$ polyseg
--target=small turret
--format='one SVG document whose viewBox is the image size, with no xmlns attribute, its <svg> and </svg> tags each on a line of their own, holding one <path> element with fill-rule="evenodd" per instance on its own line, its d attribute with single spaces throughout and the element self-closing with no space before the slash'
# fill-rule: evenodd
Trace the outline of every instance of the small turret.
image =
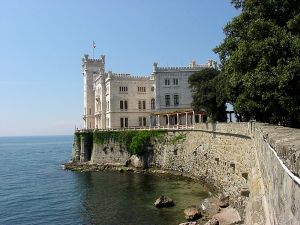
<svg viewBox="0 0 300 225">
<path fill-rule="evenodd" d="M 192 60 L 192 61 L 189 66 L 193 68 L 197 66 L 196 60 Z"/>
<path fill-rule="evenodd" d="M 103 64 L 105 64 L 105 55 L 101 55 L 100 58 L 101 59 Z"/>
<path fill-rule="evenodd" d="M 157 70 L 158 64 L 159 63 L 155 62 L 153 64 L 153 72 L 156 72 Z"/>
</svg>

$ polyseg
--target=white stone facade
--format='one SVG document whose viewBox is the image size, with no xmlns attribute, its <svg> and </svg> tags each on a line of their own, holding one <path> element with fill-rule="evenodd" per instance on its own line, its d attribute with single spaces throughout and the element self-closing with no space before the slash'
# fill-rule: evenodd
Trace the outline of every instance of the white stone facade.
<svg viewBox="0 0 300 225">
<path fill-rule="evenodd" d="M 147 76 L 133 76 L 129 74 L 117 74 L 110 71 L 105 72 L 105 56 L 103 55 L 98 59 L 90 59 L 88 55 L 84 55 L 82 62 L 82 71 L 84 79 L 84 129 L 109 129 L 164 126 L 185 124 L 193 123 L 195 115 L 191 107 L 192 97 L 189 88 L 188 79 L 190 75 L 206 67 L 214 67 L 214 62 L 210 59 L 206 65 L 197 65 L 194 60 L 188 67 L 158 67 L 157 63 L 153 63 L 153 71 L 151 75 Z"/>
</svg>

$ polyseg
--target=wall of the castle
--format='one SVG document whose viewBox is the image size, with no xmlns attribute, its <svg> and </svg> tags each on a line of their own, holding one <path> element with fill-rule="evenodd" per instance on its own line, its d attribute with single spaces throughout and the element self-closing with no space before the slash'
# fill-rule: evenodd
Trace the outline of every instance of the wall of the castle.
<svg viewBox="0 0 300 225">
<path fill-rule="evenodd" d="M 151 112 L 162 112 L 175 111 L 179 109 L 191 109 L 191 103 L 192 101 L 191 92 L 189 88 L 188 79 L 190 75 L 210 65 L 201 66 L 194 64 L 188 67 L 182 67 L 164 68 L 155 66 L 153 76 L 151 77 L 140 77 L 122 74 L 114 74 L 111 72 L 105 72 L 105 57 L 103 56 L 99 59 L 89 59 L 86 54 L 83 60 L 84 90 L 84 114 L 85 122 L 84 127 L 89 129 L 100 128 L 98 129 L 115 128 L 120 128 L 120 117 L 127 118 L 129 122 L 127 127 L 139 126 L 139 117 L 147 117 L 147 124 L 149 124 L 148 117 Z M 120 105 L 120 101 L 126 101 L 127 109 L 121 109 Z M 113 113 L 120 113 L 119 118 L 115 119 Z M 166 105 L 166 96 L 169 96 L 169 105 Z M 153 106 L 153 99 L 156 104 Z M 166 79 L 169 82 L 166 84 Z"/>
<path fill-rule="evenodd" d="M 151 91 L 151 86 L 153 85 L 153 81 L 151 80 L 144 80 L 138 79 L 134 80 L 130 79 L 131 80 L 121 79 L 113 79 L 109 81 L 110 85 L 110 95 L 108 96 L 111 102 L 110 112 L 123 112 L 126 110 L 121 110 L 120 107 L 120 101 L 123 100 L 127 100 L 128 104 L 128 107 L 127 112 L 134 112 L 145 111 L 149 112 L 150 110 L 150 103 L 152 98 L 154 98 L 154 91 Z M 146 109 L 144 110 L 139 110 L 138 104 L 140 99 L 146 101 Z M 142 92 L 138 91 L 138 88 L 145 88 L 145 92 Z M 123 88 L 127 88 L 127 91 L 120 91 L 120 87 Z"/>
<path fill-rule="evenodd" d="M 95 110 L 94 105 L 94 101 L 95 97 L 93 89 L 93 75 L 90 71 L 86 71 L 84 74 L 84 115 L 86 118 L 85 123 L 85 127 L 88 128 L 94 128 L 94 112 Z"/>
<path fill-rule="evenodd" d="M 143 78 L 121 77 L 115 77 L 106 78 L 105 84 L 101 84 L 100 82 L 97 82 L 95 88 L 97 94 L 99 91 L 99 101 L 95 100 L 96 114 L 101 114 L 97 117 L 96 115 L 95 127 L 100 129 L 109 128 L 121 128 L 121 118 L 127 118 L 128 120 L 127 127 L 134 127 L 139 126 L 139 117 L 147 117 L 147 126 L 149 123 L 148 115 L 149 117 L 151 110 L 151 99 L 155 97 L 155 92 L 150 88 L 154 85 L 154 81 L 149 79 Z M 104 98 L 104 103 L 106 109 L 104 114 L 100 112 L 98 112 L 102 110 L 100 106 Z M 100 116 L 102 117 L 104 115 L 105 127 L 101 125 L 101 121 Z M 102 89 L 104 89 L 105 95 L 104 97 L 100 94 Z M 143 106 L 143 103 L 139 103 L 139 101 L 145 101 L 145 110 Z M 123 108 L 121 110 L 120 101 L 123 101 Z M 139 104 L 142 104 L 142 108 L 139 107 Z M 127 102 L 126 104 L 127 108 L 125 108 L 125 101 Z"/>
<path fill-rule="evenodd" d="M 148 112 L 125 112 L 127 113 L 121 112 L 123 113 L 110 113 L 108 116 L 109 119 L 110 117 L 111 125 L 110 123 L 111 127 L 109 128 L 120 128 L 121 124 L 121 118 L 128 118 L 128 127 L 142 127 L 145 125 L 145 127 L 147 127 L 149 126 L 150 118 L 150 113 Z M 142 124 L 141 126 L 140 121 L 141 119 L 142 121 L 144 117 L 146 121 L 146 124 Z"/>
<path fill-rule="evenodd" d="M 83 114 L 85 119 L 84 122 L 84 127 L 90 129 L 94 129 L 95 127 L 95 95 L 94 82 L 95 78 L 99 72 L 99 70 L 103 70 L 104 68 L 104 62 L 101 58 L 100 60 L 89 59 L 87 54 L 85 56 L 82 60 L 83 64 L 82 65 L 83 81 L 84 97 L 83 101 L 84 105 L 84 114 Z"/>
<path fill-rule="evenodd" d="M 187 109 L 191 108 L 191 104 L 192 100 L 191 93 L 189 86 L 188 81 L 189 76 L 195 72 L 184 72 L 178 71 L 176 72 L 159 72 L 155 73 L 156 95 L 156 102 L 157 110 L 162 111 L 167 111 L 171 109 L 178 109 L 182 108 Z M 170 104 L 168 107 L 166 104 L 166 95 L 170 95 Z M 176 106 L 174 97 L 176 94 L 179 98 L 179 104 Z"/>
</svg>

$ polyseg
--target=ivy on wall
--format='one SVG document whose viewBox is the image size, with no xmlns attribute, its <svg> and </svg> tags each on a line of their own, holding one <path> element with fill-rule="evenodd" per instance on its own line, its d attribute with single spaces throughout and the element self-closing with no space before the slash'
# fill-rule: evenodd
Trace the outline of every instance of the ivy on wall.
<svg viewBox="0 0 300 225">
<path fill-rule="evenodd" d="M 81 140 L 85 139 L 88 149 L 92 149 L 93 144 L 105 144 L 111 142 L 117 142 L 124 146 L 125 146 L 126 150 L 131 154 L 143 155 L 146 151 L 146 147 L 150 145 L 151 139 L 154 138 L 158 139 L 158 141 L 164 141 L 170 144 L 175 144 L 178 142 L 183 142 L 186 138 L 186 134 L 180 134 L 175 136 L 170 139 L 166 138 L 162 139 L 167 132 L 167 130 L 159 129 L 161 130 L 149 130 L 137 131 L 139 130 L 131 131 L 103 131 L 75 132 L 74 137 L 74 144 L 80 148 Z"/>
<path fill-rule="evenodd" d="M 148 131 L 95 131 L 93 134 L 93 143 L 98 144 L 102 144 L 107 143 L 111 141 L 118 142 L 126 146 L 127 151 L 131 154 L 143 155 L 145 153 L 146 147 L 146 146 L 151 144 L 150 143 L 151 138 L 155 137 L 159 137 L 163 135 L 168 131 L 165 130 L 152 130 Z"/>
</svg>

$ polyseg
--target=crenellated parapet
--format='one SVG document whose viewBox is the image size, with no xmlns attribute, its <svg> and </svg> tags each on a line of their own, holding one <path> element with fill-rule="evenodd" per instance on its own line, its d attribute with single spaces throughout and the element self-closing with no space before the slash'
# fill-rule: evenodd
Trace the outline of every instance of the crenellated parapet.
<svg viewBox="0 0 300 225">
<path fill-rule="evenodd" d="M 115 79 L 130 80 L 149 80 L 151 76 L 142 76 L 134 75 L 123 73 L 108 73 L 108 76 L 107 77 L 111 79 Z"/>
<path fill-rule="evenodd" d="M 213 60 L 207 60 L 209 61 L 205 64 L 200 64 L 200 65 L 196 63 L 197 62 L 193 60 L 188 66 L 182 67 L 159 67 L 157 62 L 156 61 L 153 65 L 153 70 L 154 74 L 156 72 L 195 72 L 200 70 L 204 68 L 215 68 L 216 64 Z"/>
<path fill-rule="evenodd" d="M 89 72 L 89 70 L 93 70 L 91 72 L 95 73 L 95 69 L 96 67 L 97 73 L 104 73 L 105 69 L 105 55 L 101 55 L 99 59 L 89 58 L 89 55 L 87 54 L 86 53 L 82 59 L 82 70 L 83 74 Z"/>
</svg>

